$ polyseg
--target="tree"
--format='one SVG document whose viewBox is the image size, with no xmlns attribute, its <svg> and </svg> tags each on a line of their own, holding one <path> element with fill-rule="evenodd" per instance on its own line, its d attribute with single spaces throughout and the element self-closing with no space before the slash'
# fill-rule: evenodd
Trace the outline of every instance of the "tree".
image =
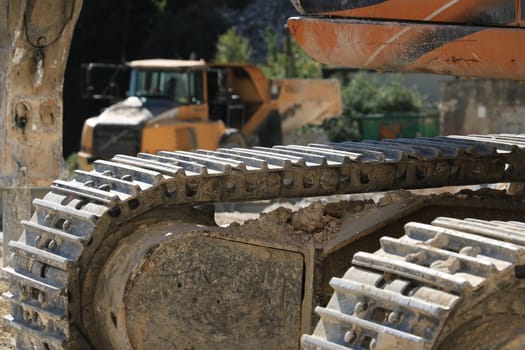
<svg viewBox="0 0 525 350">
<path fill-rule="evenodd" d="M 266 76 L 274 78 L 320 78 L 322 75 L 320 64 L 308 56 L 290 35 L 286 34 L 284 38 L 284 42 L 279 42 L 279 35 L 274 29 L 266 29 L 264 39 L 268 52 L 266 65 L 262 69 Z"/>
<path fill-rule="evenodd" d="M 342 90 L 343 108 L 343 115 L 339 118 L 325 120 L 321 127 L 327 134 L 330 140 L 338 142 L 349 140 L 356 140 L 360 139 L 360 131 L 356 118 L 372 114 L 399 112 L 417 112 L 421 111 L 425 108 L 426 98 L 421 94 L 417 88 L 405 85 L 401 75 L 394 75 L 385 81 L 380 81 L 377 76 L 369 73 L 358 72 L 349 83 L 344 86 Z"/>
<path fill-rule="evenodd" d="M 264 35 L 264 39 L 267 49 L 267 60 L 265 65 L 261 67 L 265 76 L 273 78 L 319 78 L 322 76 L 321 65 L 309 57 L 289 35 L 284 35 L 284 41 L 280 40 L 280 36 L 278 32 L 272 29 L 267 29 Z M 249 41 L 238 34 L 233 26 L 223 34 L 218 37 L 217 50 L 213 60 L 218 63 L 237 62 L 251 62 L 253 50 Z"/>
<path fill-rule="evenodd" d="M 234 27 L 231 27 L 223 34 L 218 37 L 217 50 L 213 61 L 217 63 L 240 62 L 250 62 L 252 58 L 252 54 L 253 50 L 248 40 L 239 35 Z"/>
</svg>

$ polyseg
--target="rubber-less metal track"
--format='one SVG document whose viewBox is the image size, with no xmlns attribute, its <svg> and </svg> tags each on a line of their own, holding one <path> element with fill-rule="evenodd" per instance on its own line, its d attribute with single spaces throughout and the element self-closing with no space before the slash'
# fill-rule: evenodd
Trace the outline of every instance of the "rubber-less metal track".
<svg viewBox="0 0 525 350">
<path fill-rule="evenodd" d="M 522 279 L 525 260 L 525 225 L 515 222 L 491 222 L 471 219 L 463 220 L 447 218 L 438 218 L 430 225 L 410 223 L 405 226 L 405 235 L 398 239 L 387 237 L 381 239 L 382 249 L 372 254 L 360 252 L 354 256 L 353 265 L 342 278 L 333 278 L 330 283 L 335 292 L 327 306 L 315 309 L 321 319 L 313 335 L 304 335 L 301 342 L 305 349 L 325 350 L 344 349 L 435 349 L 437 339 L 452 311 L 466 310 L 473 304 L 507 286 L 514 280 Z M 500 305 L 502 311 L 506 306 Z"/>
<path fill-rule="evenodd" d="M 82 308 L 80 304 L 82 274 L 99 244 L 117 226 L 155 207 L 233 201 L 379 191 L 403 188 L 418 188 L 525 180 L 525 136 L 489 136 L 421 138 L 416 140 L 401 139 L 376 142 L 347 142 L 338 144 L 244 149 L 220 149 L 216 151 L 180 152 L 161 152 L 157 155 L 141 154 L 135 157 L 119 155 L 108 161 L 96 161 L 92 172 L 77 171 L 72 181 L 55 181 L 50 192 L 42 199 L 34 200 L 35 213 L 30 221 L 23 222 L 25 230 L 20 240 L 10 244 L 13 255 L 12 266 L 3 270 L 9 275 L 10 289 L 5 295 L 12 303 L 11 314 L 5 317 L 16 335 L 17 349 L 77 349 L 89 346 L 82 341 Z M 430 294 L 443 295 L 444 301 L 430 307 L 409 295 L 404 296 L 402 309 L 408 313 L 423 315 L 432 328 L 413 334 L 391 328 L 388 334 L 410 342 L 431 344 L 449 309 L 457 301 L 447 294 L 427 289 Z M 362 288 L 369 288 L 370 297 L 387 300 L 390 294 L 398 291 L 378 290 L 343 280 L 338 288 L 348 289 L 357 288 L 360 294 Z M 440 276 L 439 283 L 448 291 L 461 292 L 461 284 L 454 278 L 439 275 L 434 268 L 427 273 Z M 341 322 L 353 322 L 355 317 L 336 314 L 326 308 L 324 318 Z M 355 260 L 366 266 L 375 262 L 377 255 L 359 254 Z M 397 260 L 382 258 L 378 261 L 398 274 Z M 410 277 L 420 271 L 403 266 L 403 273 Z M 361 320 L 363 329 L 373 325 Z M 413 245 L 405 244 L 407 250 L 414 249 Z M 311 337 L 312 344 L 320 340 Z"/>
</svg>

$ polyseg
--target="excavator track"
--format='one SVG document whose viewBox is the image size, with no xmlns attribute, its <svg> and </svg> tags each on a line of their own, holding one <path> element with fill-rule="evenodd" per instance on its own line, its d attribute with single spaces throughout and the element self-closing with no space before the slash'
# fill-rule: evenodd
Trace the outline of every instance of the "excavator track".
<svg viewBox="0 0 525 350">
<path fill-rule="evenodd" d="M 330 283 L 335 292 L 328 306 L 315 309 L 321 319 L 313 335 L 302 336 L 302 344 L 305 349 L 415 349 L 519 349 L 523 346 L 522 325 L 525 315 L 524 303 L 517 296 L 524 288 L 525 236 L 524 224 L 516 222 L 486 221 L 470 219 L 464 220 L 441 217 L 429 225 L 412 222 L 405 226 L 405 235 L 398 239 L 387 237 L 381 239 L 382 248 L 373 254 L 360 252 L 354 256 L 353 265 L 342 278 L 333 278 Z M 505 313 L 503 331 L 494 323 L 495 315 Z M 491 340 L 487 337 L 486 332 L 490 333 Z M 481 310 L 483 317 L 476 310 Z"/>
<path fill-rule="evenodd" d="M 50 192 L 43 198 L 34 200 L 35 212 L 30 221 L 23 222 L 24 232 L 19 241 L 10 243 L 12 265 L 3 270 L 9 276 L 10 290 L 4 296 L 10 300 L 13 309 L 6 319 L 14 331 L 18 349 L 93 349 L 82 335 L 85 331 L 90 306 L 82 302 L 85 273 L 96 251 L 104 249 L 101 245 L 119 226 L 152 209 L 162 207 L 176 208 L 209 203 L 312 196 L 488 183 L 525 180 L 525 136 L 492 135 L 487 136 L 422 138 L 414 140 L 401 139 L 376 142 L 347 142 L 337 144 L 244 149 L 220 149 L 216 151 L 180 152 L 161 152 L 157 155 L 140 154 L 135 157 L 118 155 L 110 161 L 96 161 L 92 172 L 77 171 L 71 181 L 55 181 Z M 404 276 L 439 287 L 435 289 L 425 288 L 428 298 L 437 300 L 431 307 L 410 295 L 391 300 L 389 295 L 399 291 L 373 290 L 368 274 L 376 276 L 374 272 L 357 273 L 356 282 L 347 282 L 345 278 L 337 288 L 354 293 L 366 293 L 371 298 L 384 299 L 385 307 L 399 307 L 412 315 L 422 315 L 432 327 L 415 334 L 392 328 L 385 336 L 404 334 L 403 340 L 429 347 L 441 330 L 443 320 L 450 308 L 461 300 L 463 290 L 473 289 L 460 279 L 444 276 L 435 269 L 426 271 L 398 264 L 398 260 L 384 256 L 359 254 L 355 260 L 367 268 L 376 261 L 390 274 Z M 334 324 L 353 322 L 355 317 L 336 314 L 327 309 L 319 312 Z M 306 337 L 305 342 L 314 348 L 323 347 L 327 340 Z M 420 247 L 401 242 L 404 251 Z M 475 271 L 489 268 L 483 263 L 472 266 Z M 429 256 L 441 256 L 446 253 L 430 251 Z M 365 329 L 370 323 L 363 320 L 358 324 Z M 365 332 L 370 346 L 375 338 Z M 401 316 L 401 324 L 405 324 L 408 316 Z M 476 285 L 484 283 L 481 278 L 476 278 Z M 367 280 L 368 285 L 364 285 L 359 275 Z M 332 344 L 329 349 L 342 348 Z M 374 326 L 371 331 L 382 329 Z"/>
</svg>

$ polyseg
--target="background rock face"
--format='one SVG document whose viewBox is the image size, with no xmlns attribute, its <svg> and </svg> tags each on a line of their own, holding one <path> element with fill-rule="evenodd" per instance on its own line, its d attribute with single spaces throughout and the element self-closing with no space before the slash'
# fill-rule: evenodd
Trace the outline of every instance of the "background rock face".
<svg viewBox="0 0 525 350">
<path fill-rule="evenodd" d="M 289 17 L 297 15 L 297 12 L 290 1 L 282 0 L 255 0 L 248 1 L 248 5 L 241 9 L 223 9 L 222 13 L 229 23 L 237 29 L 238 33 L 250 40 L 254 50 L 254 61 L 259 63 L 264 61 L 266 57 L 266 49 L 263 41 L 265 30 L 270 29 L 285 34 L 287 30 L 285 27 L 286 22 Z"/>
</svg>

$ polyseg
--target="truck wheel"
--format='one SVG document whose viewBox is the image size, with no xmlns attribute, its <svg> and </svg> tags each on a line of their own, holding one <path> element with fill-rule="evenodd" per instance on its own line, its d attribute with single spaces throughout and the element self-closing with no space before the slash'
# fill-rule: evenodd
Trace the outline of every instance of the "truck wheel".
<svg viewBox="0 0 525 350">
<path fill-rule="evenodd" d="M 270 147 L 274 145 L 279 145 L 283 143 L 282 126 L 280 117 L 278 111 L 273 111 L 269 116 L 266 122 L 258 129 L 259 145 L 266 147 Z"/>
<path fill-rule="evenodd" d="M 239 131 L 235 130 L 228 130 L 222 137 L 219 143 L 219 147 L 224 148 L 243 148 L 247 147 L 247 143 L 245 137 Z"/>
</svg>

